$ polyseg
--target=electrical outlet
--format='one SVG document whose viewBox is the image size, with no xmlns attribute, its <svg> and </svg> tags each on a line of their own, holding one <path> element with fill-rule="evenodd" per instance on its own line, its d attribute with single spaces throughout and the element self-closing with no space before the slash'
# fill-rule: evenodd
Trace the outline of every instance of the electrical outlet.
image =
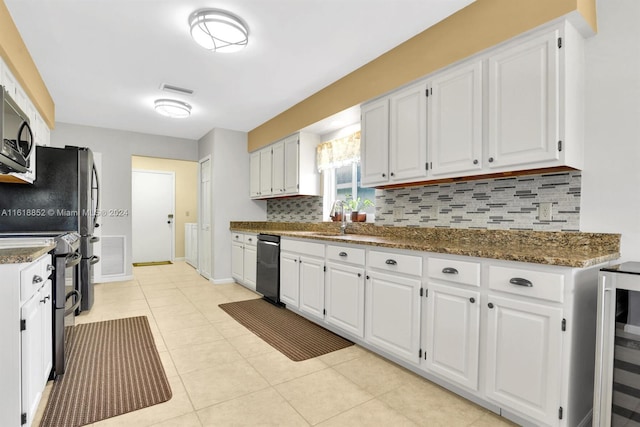
<svg viewBox="0 0 640 427">
<path fill-rule="evenodd" d="M 399 220 L 403 219 L 404 213 L 404 209 L 402 208 L 394 208 L 393 211 L 393 219 L 395 220 Z"/>
<path fill-rule="evenodd" d="M 538 209 L 538 213 L 539 221 L 552 221 L 553 217 L 552 210 L 552 203 L 550 202 L 541 202 L 539 205 Z"/>
</svg>

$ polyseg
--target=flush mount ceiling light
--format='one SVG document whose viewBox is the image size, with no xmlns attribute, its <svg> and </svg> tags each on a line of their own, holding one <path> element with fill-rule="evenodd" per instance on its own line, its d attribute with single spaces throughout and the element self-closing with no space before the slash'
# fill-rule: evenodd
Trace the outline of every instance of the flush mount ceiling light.
<svg viewBox="0 0 640 427">
<path fill-rule="evenodd" d="M 244 48 L 248 42 L 248 29 L 245 23 L 239 18 L 227 12 L 216 9 L 202 9 L 191 14 L 189 18 L 189 24 L 192 38 L 200 45 L 206 49 L 216 52 L 236 52 Z"/>
<path fill-rule="evenodd" d="M 154 102 L 154 107 L 157 112 L 162 115 L 174 118 L 185 118 L 189 116 L 191 112 L 191 105 L 177 100 L 169 99 L 159 99 Z"/>
</svg>

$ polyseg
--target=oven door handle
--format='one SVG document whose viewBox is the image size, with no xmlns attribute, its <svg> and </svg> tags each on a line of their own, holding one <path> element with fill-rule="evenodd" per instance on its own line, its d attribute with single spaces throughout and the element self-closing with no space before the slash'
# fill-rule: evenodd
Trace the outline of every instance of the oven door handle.
<svg viewBox="0 0 640 427">
<path fill-rule="evenodd" d="M 79 290 L 73 290 L 66 294 L 65 299 L 65 301 L 74 296 L 75 295 L 76 296 L 76 300 L 72 307 L 68 308 L 70 309 L 65 310 L 64 315 L 65 317 L 73 313 L 79 306 L 81 302 L 82 296 Z"/>
<path fill-rule="evenodd" d="M 77 252 L 75 252 L 75 253 L 67 255 L 65 264 L 65 268 L 69 268 L 75 266 L 80 263 L 80 262 L 82 258 L 81 254 Z"/>
<path fill-rule="evenodd" d="M 94 255 L 90 259 L 90 264 L 92 265 L 97 264 L 100 260 L 100 258 L 99 257 Z"/>
</svg>

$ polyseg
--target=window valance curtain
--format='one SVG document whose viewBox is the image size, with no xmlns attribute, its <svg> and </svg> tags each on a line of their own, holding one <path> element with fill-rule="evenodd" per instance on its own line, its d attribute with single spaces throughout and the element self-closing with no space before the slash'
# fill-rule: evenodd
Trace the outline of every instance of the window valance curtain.
<svg viewBox="0 0 640 427">
<path fill-rule="evenodd" d="M 317 167 L 320 172 L 329 169 L 336 168 L 359 162 L 360 160 L 360 130 L 343 138 L 334 139 L 317 145 Z"/>
</svg>

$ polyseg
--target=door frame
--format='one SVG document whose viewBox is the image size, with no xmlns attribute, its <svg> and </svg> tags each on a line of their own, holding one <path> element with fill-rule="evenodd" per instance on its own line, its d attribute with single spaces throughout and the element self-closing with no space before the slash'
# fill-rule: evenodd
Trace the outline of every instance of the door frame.
<svg viewBox="0 0 640 427">
<path fill-rule="evenodd" d="M 213 271 L 206 272 L 201 270 L 204 263 L 201 262 L 201 257 L 207 252 L 211 258 L 209 265 L 210 270 L 213 270 L 213 257 L 212 246 L 206 252 L 202 250 L 204 240 L 202 237 L 204 233 L 202 229 L 203 214 L 202 197 L 202 164 L 208 161 L 210 162 L 210 174 L 209 179 L 212 188 L 213 175 L 212 171 L 213 167 L 213 162 L 212 155 L 210 154 L 198 160 L 198 194 L 197 198 L 198 206 L 198 219 L 197 223 L 198 231 L 198 273 L 210 281 L 213 276 Z M 210 211 L 211 217 L 209 226 L 210 242 L 212 242 L 213 237 L 212 233 L 213 223 L 213 213 L 212 206 L 210 206 Z M 211 205 L 213 202 L 212 196 L 210 197 Z"/>
<path fill-rule="evenodd" d="M 171 176 L 173 184 L 171 191 L 172 195 L 171 200 L 171 208 L 173 216 L 173 220 L 171 223 L 171 241 L 170 260 L 168 261 L 175 262 L 175 234 L 176 226 L 175 228 L 176 217 L 175 200 L 176 194 L 175 183 L 176 185 L 175 173 L 174 171 L 158 170 L 154 170 L 131 168 L 132 185 L 131 186 L 132 190 L 131 199 L 132 199 L 131 204 L 133 207 L 133 175 L 135 172 L 159 174 L 167 175 Z M 133 239 L 134 235 L 132 226 L 131 234 L 132 240 L 132 258 L 133 256 Z M 132 224 L 133 226 L 133 216 L 134 214 L 132 209 Z"/>
</svg>

